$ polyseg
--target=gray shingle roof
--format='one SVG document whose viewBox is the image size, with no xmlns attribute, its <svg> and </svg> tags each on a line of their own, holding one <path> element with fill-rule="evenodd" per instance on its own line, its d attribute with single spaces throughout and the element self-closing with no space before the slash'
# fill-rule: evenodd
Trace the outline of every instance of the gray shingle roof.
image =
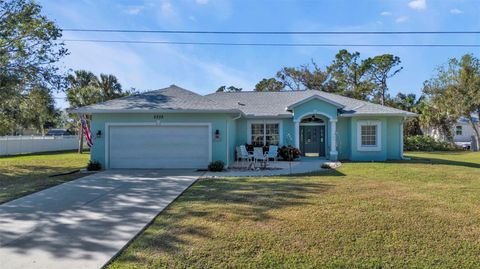
<svg viewBox="0 0 480 269">
<path fill-rule="evenodd" d="M 225 111 L 232 110 L 231 107 L 223 105 L 203 96 L 174 85 L 166 88 L 133 95 L 104 102 L 82 107 L 75 110 L 76 113 L 90 113 L 113 112 L 128 110 L 133 112 L 137 111 L 152 110 L 175 110 L 198 111 Z"/>
<path fill-rule="evenodd" d="M 257 116 L 261 117 L 284 116 L 288 117 L 292 115 L 290 111 L 287 111 L 287 107 L 310 97 L 317 96 L 331 101 L 342 106 L 341 113 L 346 116 L 351 115 L 370 115 L 374 114 L 415 116 L 414 113 L 404 111 L 326 92 L 310 90 L 302 91 L 262 92 L 247 91 L 243 92 L 223 92 L 215 93 L 203 96 L 182 88 L 175 85 L 162 89 L 129 96 L 87 106 L 72 111 L 76 113 L 94 113 L 125 112 L 164 111 L 168 110 L 177 111 L 230 112 L 242 113 L 247 116 Z"/>
<path fill-rule="evenodd" d="M 273 116 L 292 115 L 285 108 L 300 101 L 315 95 L 322 97 L 344 106 L 342 109 L 342 115 L 368 115 L 375 114 L 398 115 L 413 116 L 416 114 L 409 112 L 384 106 L 339 95 L 325 92 L 312 90 L 304 91 L 263 92 L 223 92 L 206 95 L 206 97 L 219 103 L 222 103 L 241 110 L 245 115 L 260 116 Z"/>
</svg>

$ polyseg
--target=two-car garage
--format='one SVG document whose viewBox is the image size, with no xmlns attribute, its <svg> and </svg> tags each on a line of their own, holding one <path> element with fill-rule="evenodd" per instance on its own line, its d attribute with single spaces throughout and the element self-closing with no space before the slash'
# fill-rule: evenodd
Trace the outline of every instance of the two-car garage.
<svg viewBox="0 0 480 269">
<path fill-rule="evenodd" d="M 206 168 L 212 159 L 211 142 L 211 125 L 207 123 L 171 123 L 169 124 L 114 124 L 106 126 L 106 159 L 108 168 L 127 168 L 150 169 L 202 168 Z"/>
</svg>

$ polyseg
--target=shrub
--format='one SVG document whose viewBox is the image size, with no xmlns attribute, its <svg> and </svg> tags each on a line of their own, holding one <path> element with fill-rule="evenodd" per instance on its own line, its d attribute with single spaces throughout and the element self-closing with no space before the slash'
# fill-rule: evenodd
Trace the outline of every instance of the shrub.
<svg viewBox="0 0 480 269">
<path fill-rule="evenodd" d="M 224 163 L 221 161 L 212 161 L 208 166 L 208 170 L 214 172 L 220 172 L 224 170 Z"/>
<path fill-rule="evenodd" d="M 300 154 L 301 154 L 300 150 L 294 147 L 290 146 L 284 146 L 279 149 L 279 154 L 282 159 L 286 161 L 292 161 L 298 158 L 299 158 Z"/>
<path fill-rule="evenodd" d="M 97 161 L 93 160 L 90 160 L 87 166 L 87 170 L 90 171 L 98 171 L 102 169 L 101 163 Z"/>
<path fill-rule="evenodd" d="M 455 144 L 441 141 L 437 141 L 433 138 L 429 136 L 424 136 L 419 135 L 415 136 L 411 136 L 404 139 L 404 149 L 407 151 L 445 151 L 460 150 Z"/>
</svg>

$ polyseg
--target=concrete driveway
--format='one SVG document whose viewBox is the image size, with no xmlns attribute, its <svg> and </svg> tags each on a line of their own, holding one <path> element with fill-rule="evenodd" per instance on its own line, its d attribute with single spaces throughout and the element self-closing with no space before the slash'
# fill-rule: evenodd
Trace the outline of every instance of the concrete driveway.
<svg viewBox="0 0 480 269">
<path fill-rule="evenodd" d="M 0 267 L 12 269 L 19 268 L 100 268 L 116 254 L 160 212 L 195 181 L 202 174 L 194 171 L 166 170 L 151 171 L 139 170 L 113 170 L 92 175 L 73 181 L 0 205 Z"/>
</svg>

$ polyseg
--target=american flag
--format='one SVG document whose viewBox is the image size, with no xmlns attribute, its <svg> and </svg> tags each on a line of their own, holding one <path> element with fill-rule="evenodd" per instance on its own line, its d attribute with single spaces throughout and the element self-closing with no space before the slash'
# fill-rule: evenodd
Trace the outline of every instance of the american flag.
<svg viewBox="0 0 480 269">
<path fill-rule="evenodd" d="M 81 116 L 81 120 L 82 128 L 84 134 L 86 138 L 87 145 L 90 149 L 93 146 L 93 142 L 91 136 L 90 130 L 87 124 L 87 121 L 85 116 Z"/>
</svg>

